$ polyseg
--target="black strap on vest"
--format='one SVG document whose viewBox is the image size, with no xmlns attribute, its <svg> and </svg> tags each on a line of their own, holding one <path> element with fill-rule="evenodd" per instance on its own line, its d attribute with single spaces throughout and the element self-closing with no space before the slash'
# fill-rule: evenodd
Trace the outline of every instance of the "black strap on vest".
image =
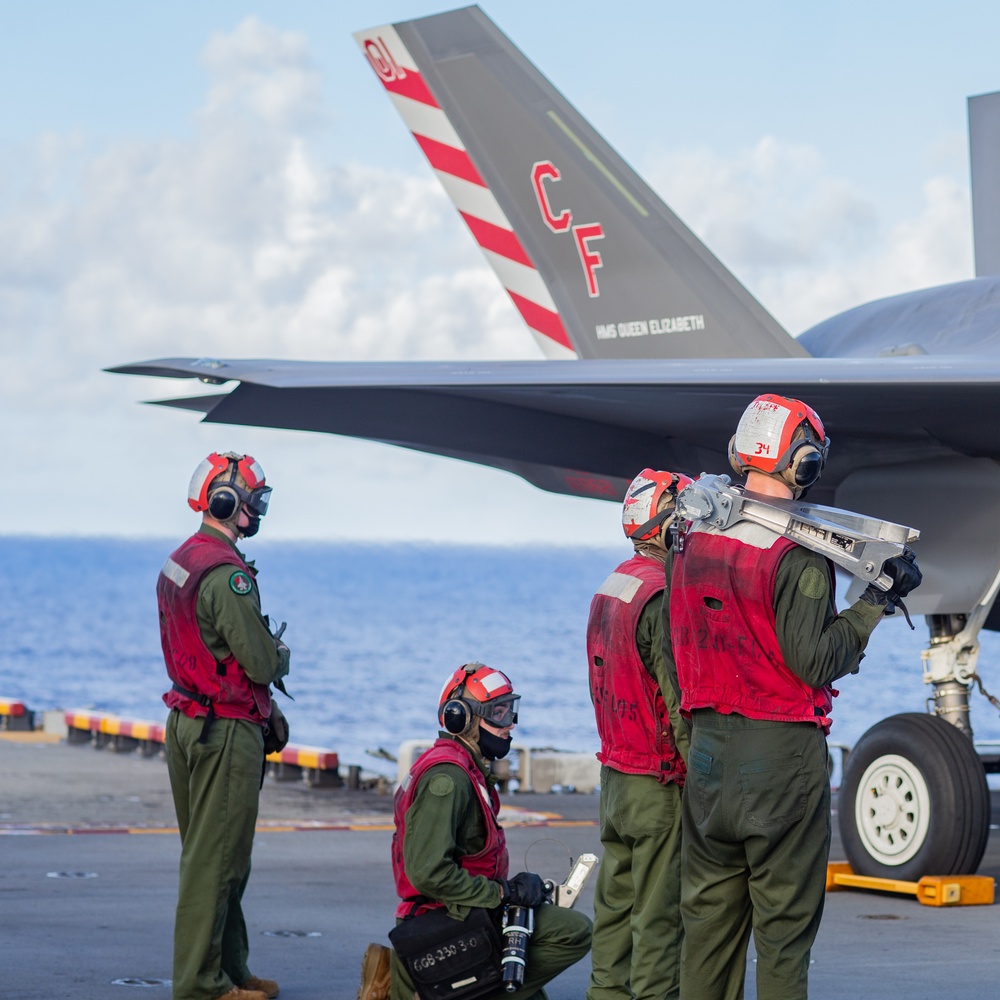
<svg viewBox="0 0 1000 1000">
<path fill-rule="evenodd" d="M 410 905 L 410 912 L 403 917 L 405 921 L 413 918 L 417 909 L 421 906 L 430 903 L 435 903 L 436 901 L 429 897 L 419 894 L 414 897 L 408 897 L 404 902 Z"/>
<path fill-rule="evenodd" d="M 174 682 L 172 685 L 173 690 L 194 701 L 208 709 L 198 742 L 201 744 L 206 744 L 210 727 L 215 717 L 215 713 L 214 706 L 210 699 L 206 696 L 187 689 Z"/>
</svg>

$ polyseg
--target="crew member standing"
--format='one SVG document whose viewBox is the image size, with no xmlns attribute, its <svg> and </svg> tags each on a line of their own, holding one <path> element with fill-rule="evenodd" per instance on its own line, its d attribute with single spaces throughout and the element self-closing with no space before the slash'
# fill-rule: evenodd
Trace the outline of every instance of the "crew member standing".
<svg viewBox="0 0 1000 1000">
<path fill-rule="evenodd" d="M 734 1000 L 743 996 L 747 951 L 751 930 L 755 940 L 757 996 L 794 1000 L 807 997 L 810 951 L 821 920 L 830 838 L 830 792 L 826 738 L 835 680 L 858 669 L 867 641 L 886 610 L 887 595 L 871 585 L 844 613 L 835 610 L 833 566 L 823 557 L 751 521 L 739 521 L 724 530 L 701 522 L 688 534 L 674 561 L 666 623 L 685 713 L 691 718 L 691 742 L 683 801 L 681 994 L 687 1000 Z M 765 497 L 795 499 L 818 480 L 830 445 L 818 415 L 802 401 L 762 394 L 746 408 L 729 448 L 734 470 L 746 474 L 745 491 Z M 921 575 L 909 553 L 883 564 L 900 599 L 920 583 Z"/>
<path fill-rule="evenodd" d="M 171 689 L 162 697 L 171 711 L 166 725 L 165 752 L 182 845 L 174 939 L 173 1000 L 262 1000 L 278 996 L 278 984 L 252 975 L 248 968 L 248 937 L 240 903 L 248 880 L 264 761 L 265 731 L 285 725 L 276 707 L 272 708 L 269 685 L 288 674 L 289 650 L 270 630 L 261 612 L 255 569 L 235 546 L 238 539 L 255 535 L 272 493 L 259 464 L 251 456 L 213 453 L 200 464 L 191 480 L 188 503 L 204 516 L 200 530 L 171 554 L 156 581 L 161 639 Z"/>
<path fill-rule="evenodd" d="M 504 904 L 527 907 L 534 910 L 534 929 L 528 946 L 523 987 L 509 994 L 501 984 L 489 997 L 517 1000 L 545 1000 L 543 985 L 584 956 L 591 945 L 591 920 L 574 910 L 544 903 L 543 878 L 525 871 L 509 878 L 505 832 L 497 820 L 500 804 L 489 762 L 505 757 L 510 749 L 519 699 L 505 673 L 473 661 L 452 673 L 441 691 L 438 716 L 442 730 L 433 746 L 418 758 L 396 792 L 394 803 L 395 831 L 392 844 L 392 866 L 399 900 L 396 923 L 435 909 L 443 909 L 457 922 L 466 919 L 475 907 L 485 909 L 498 930 Z M 392 1000 L 411 1000 L 416 996 L 410 975 L 395 950 L 372 943 L 364 955 L 358 1000 L 384 1000 L 391 993 Z M 495 954 L 492 962 L 499 971 L 500 955 Z"/>
<path fill-rule="evenodd" d="M 692 481 L 686 476 L 646 468 L 633 480 L 627 492 L 622 513 L 623 529 L 635 552 L 609 576 L 592 600 L 587 636 L 590 687 L 601 744 L 600 834 L 604 852 L 595 887 L 592 971 L 586 1000 L 658 1000 L 678 994 L 682 930 L 680 909 L 681 788 L 684 782 L 687 728 L 679 713 L 679 699 L 667 673 L 663 650 L 662 609 L 665 570 L 669 575 L 672 560 L 669 531 L 677 492 Z"/>
</svg>

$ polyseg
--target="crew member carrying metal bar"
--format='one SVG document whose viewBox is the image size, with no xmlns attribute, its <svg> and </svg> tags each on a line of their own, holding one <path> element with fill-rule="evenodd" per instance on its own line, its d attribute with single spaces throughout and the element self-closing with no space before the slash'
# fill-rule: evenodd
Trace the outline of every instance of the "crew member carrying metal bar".
<svg viewBox="0 0 1000 1000">
<path fill-rule="evenodd" d="M 687 1000 L 734 1000 L 742 996 L 750 934 L 754 933 L 758 996 L 806 998 L 810 952 L 821 919 L 830 839 L 830 794 L 826 740 L 836 679 L 857 671 L 864 649 L 892 594 L 903 599 L 922 578 L 909 549 L 873 568 L 872 581 L 857 602 L 838 615 L 835 604 L 833 563 L 784 534 L 748 518 L 720 524 L 707 519 L 694 522 L 677 554 L 664 605 L 666 654 L 675 666 L 683 713 L 691 719 L 691 741 L 682 806 L 681 909 L 684 927 L 679 992 Z M 820 478 L 830 444 L 819 416 L 803 402 L 769 393 L 756 398 L 744 412 L 730 445 L 731 464 L 746 476 L 745 495 L 779 502 L 797 499 Z"/>
</svg>

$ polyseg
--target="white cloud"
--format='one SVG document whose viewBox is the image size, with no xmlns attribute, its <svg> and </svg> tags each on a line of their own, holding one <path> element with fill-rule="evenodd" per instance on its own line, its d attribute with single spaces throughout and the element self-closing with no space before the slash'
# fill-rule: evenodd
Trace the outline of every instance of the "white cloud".
<svg viewBox="0 0 1000 1000">
<path fill-rule="evenodd" d="M 304 39 L 249 18 L 231 35 L 214 37 L 205 56 L 214 76 L 192 140 L 122 141 L 90 155 L 81 166 L 79 140 L 39 139 L 24 196 L 0 216 L 0 315 L 7 338 L 27 344 L 17 373 L 8 368 L 5 388 L 24 405 L 51 407 L 70 384 L 96 395 L 109 389 L 87 375 L 103 365 L 157 355 L 268 355 L 338 359 L 538 356 L 533 345 L 432 175 L 417 178 L 356 165 L 327 166 L 316 159 L 301 128 L 320 114 L 320 86 Z"/>
<path fill-rule="evenodd" d="M 190 393 L 195 385 L 112 378 L 101 367 L 149 357 L 211 354 L 339 359 L 538 357 L 537 349 L 433 177 L 320 161 L 310 147 L 309 127 L 328 115 L 305 40 L 249 18 L 230 35 L 213 37 L 204 57 L 213 77 L 191 139 L 123 140 L 95 150 L 80 136 L 40 136 L 0 199 L 0 325 L 6 357 L 0 372 L 3 411 L 25 434 L 7 437 L 6 463 L 16 482 L 13 494 L 32 498 L 6 519 L 6 531 L 184 532 L 190 516 L 179 499 L 192 466 L 208 450 L 231 447 L 256 452 L 275 481 L 286 512 L 274 529 L 287 536 L 307 537 L 313 532 L 369 538 L 371 528 L 354 517 L 364 481 L 389 465 L 405 481 L 412 522 L 399 529 L 410 537 L 434 536 L 434 511 L 449 483 L 482 491 L 479 514 L 467 528 L 446 528 L 452 538 L 482 539 L 482 517 L 491 515 L 517 537 L 545 537 L 545 531 L 504 510 L 504 495 L 538 493 L 508 476 L 380 446 L 315 435 L 198 425 L 190 415 L 135 406 L 134 400 Z M 114 501 L 126 477 L 144 492 L 140 509 Z M 87 486 L 67 505 L 66 481 Z M 317 518 L 315 496 L 324 496 L 323 513 Z"/>
<path fill-rule="evenodd" d="M 0 194 L 0 402 L 7 425 L 25 429 L 5 439 L 8 494 L 27 499 L 9 514 L 2 530 L 181 533 L 191 525 L 182 497 L 191 470 L 203 454 L 218 447 L 250 451 L 263 461 L 278 490 L 271 530 L 281 535 L 370 537 L 370 528 L 356 518 L 361 493 L 384 490 L 394 500 L 405 481 L 405 537 L 544 539 L 557 519 L 563 533 L 607 542 L 616 539 L 609 505 L 550 497 L 501 473 L 328 436 L 199 425 L 192 416 L 135 406 L 135 399 L 188 393 L 194 386 L 107 376 L 103 366 L 162 356 L 264 356 L 331 359 L 539 357 L 538 350 L 429 170 L 417 176 L 346 161 L 330 165 L 315 152 L 315 126 L 335 120 L 304 38 L 248 17 L 233 33 L 213 37 L 204 54 L 211 81 L 189 138 L 123 139 L 96 148 L 83 134 L 39 136 L 31 151 L 0 150 L 5 177 Z M 944 179 L 928 181 L 922 215 L 893 225 L 844 180 L 829 176 L 817 151 L 766 138 L 730 162 L 708 151 L 664 155 L 649 172 L 654 185 L 792 331 L 865 299 L 964 275 L 971 270 L 965 191 Z M 444 521 L 456 495 L 475 497 L 476 515 L 464 526 Z M 118 502 L 126 482 L 132 499 Z"/>
<path fill-rule="evenodd" d="M 705 149 L 658 156 L 649 172 L 651 182 L 678 213 L 791 333 L 797 333 L 833 314 L 872 299 L 972 276 L 970 215 L 967 190 L 946 177 L 932 178 L 923 186 L 923 209 L 917 218 L 891 224 L 862 192 L 854 190 L 847 180 L 829 175 L 818 150 L 766 137 L 730 160 Z"/>
<path fill-rule="evenodd" d="M 230 34 L 215 34 L 204 51 L 203 63 L 214 78 L 200 115 L 204 123 L 210 127 L 230 128 L 242 113 L 275 129 L 291 129 L 317 123 L 323 115 L 321 78 L 313 63 L 307 39 L 296 32 L 281 32 L 250 15 Z"/>
</svg>

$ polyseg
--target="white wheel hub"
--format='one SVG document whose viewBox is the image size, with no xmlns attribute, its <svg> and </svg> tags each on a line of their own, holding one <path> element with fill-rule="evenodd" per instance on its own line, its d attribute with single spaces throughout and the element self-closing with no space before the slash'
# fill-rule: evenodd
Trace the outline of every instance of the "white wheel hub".
<svg viewBox="0 0 1000 1000">
<path fill-rule="evenodd" d="M 930 797 L 922 773 L 913 762 L 899 755 L 889 754 L 878 758 L 870 764 L 861 778 L 854 805 L 856 828 L 866 850 L 876 861 L 889 866 L 901 865 L 911 859 L 923 845 L 928 830 L 930 815 Z"/>
</svg>

